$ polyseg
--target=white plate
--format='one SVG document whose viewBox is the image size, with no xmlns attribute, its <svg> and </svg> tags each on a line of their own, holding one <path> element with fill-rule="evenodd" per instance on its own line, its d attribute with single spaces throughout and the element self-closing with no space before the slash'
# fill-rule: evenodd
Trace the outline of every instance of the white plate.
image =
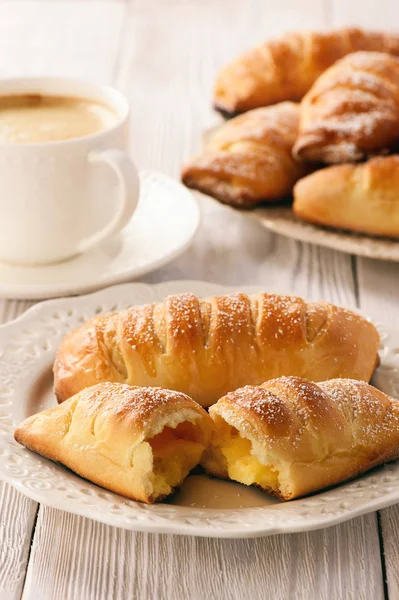
<svg viewBox="0 0 399 600">
<path fill-rule="evenodd" d="M 95 249 L 68 261 L 44 267 L 17 267 L 0 263 L 0 297 L 27 299 L 33 298 L 40 299 L 84 293 L 140 276 L 164 265 L 178 256 L 188 247 L 194 236 L 199 225 L 200 215 L 198 205 L 192 193 L 178 182 L 162 174 L 154 172 L 142 171 L 140 175 L 141 184 L 140 199 L 138 207 L 130 222 L 118 236 L 102 244 Z"/>
<path fill-rule="evenodd" d="M 310 243 L 351 254 L 382 260 L 399 262 L 399 240 L 379 238 L 366 235 L 330 229 L 304 222 L 295 216 L 289 204 L 277 204 L 264 205 L 251 209 L 242 209 L 226 205 L 225 207 L 246 217 L 257 221 L 267 229 L 275 233 L 300 241 Z M 213 202 L 219 202 L 212 197 Z"/>
<path fill-rule="evenodd" d="M 272 231 L 293 239 L 318 245 L 356 255 L 383 260 L 399 261 L 399 240 L 387 239 L 325 228 L 310 224 L 300 220 L 294 215 L 290 206 L 274 205 L 267 206 L 263 205 L 251 211 L 247 211 L 247 215 L 259 221 L 263 226 Z"/>
<path fill-rule="evenodd" d="M 15 425 L 31 414 L 56 403 L 51 388 L 51 368 L 57 346 L 65 333 L 94 315 L 106 311 L 121 309 L 132 304 L 157 301 L 172 293 L 191 291 L 201 296 L 228 293 L 233 289 L 209 283 L 179 281 L 150 286 L 141 284 L 125 284 L 82 297 L 53 300 L 34 306 L 17 320 L 0 328 L 0 478 L 9 482 L 21 492 L 37 501 L 55 508 L 92 518 L 107 524 L 134 530 L 164 533 L 187 534 L 212 537 L 249 537 L 286 532 L 305 531 L 329 526 L 368 512 L 399 502 L 399 461 L 379 468 L 353 481 L 307 498 L 284 503 L 278 501 L 257 490 L 229 482 L 223 482 L 200 475 L 190 476 L 184 485 L 183 490 L 168 503 L 151 506 L 127 500 L 92 484 L 69 471 L 19 446 L 12 437 Z M 381 355 L 382 363 L 375 376 L 374 383 L 386 392 L 399 397 L 399 334 L 379 326 L 382 342 Z M 223 508 L 214 508 L 219 496 L 227 497 Z M 250 292 L 260 288 L 244 288 Z"/>
</svg>

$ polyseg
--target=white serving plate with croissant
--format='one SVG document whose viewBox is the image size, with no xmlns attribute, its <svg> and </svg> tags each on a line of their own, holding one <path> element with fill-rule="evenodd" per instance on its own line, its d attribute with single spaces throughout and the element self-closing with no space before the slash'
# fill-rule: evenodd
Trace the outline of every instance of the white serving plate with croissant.
<svg viewBox="0 0 399 600">
<path fill-rule="evenodd" d="M 66 468 L 24 448 L 14 440 L 14 428 L 28 417 L 56 405 L 53 389 L 52 367 L 58 350 L 57 395 L 71 395 L 80 378 L 65 376 L 65 370 L 75 363 L 67 358 L 71 350 L 67 343 L 60 347 L 60 343 L 66 333 L 79 327 L 92 317 L 136 305 L 159 302 L 169 295 L 190 292 L 202 297 L 228 294 L 238 290 L 202 282 L 180 281 L 155 285 L 129 284 L 114 287 L 86 296 L 48 301 L 33 307 L 18 319 L 0 328 L 0 477 L 34 500 L 53 507 L 97 520 L 104 523 L 132 530 L 217 537 L 251 537 L 286 532 L 305 531 L 329 526 L 368 512 L 399 502 L 399 461 L 389 463 L 341 485 L 287 502 L 282 502 L 258 489 L 210 477 L 195 471 L 187 477 L 180 490 L 164 503 L 147 504 L 148 497 L 142 502 L 134 501 L 89 482 Z M 380 353 L 381 362 L 374 375 L 373 383 L 377 388 L 394 397 L 399 398 L 399 334 L 378 325 L 381 342 Z M 307 333 L 312 337 L 320 327 L 320 310 L 307 303 Z M 184 394 L 174 394 L 175 407 L 190 411 L 192 407 Z M 205 432 L 207 416 L 199 405 L 190 415 L 201 414 Z M 303 494 L 303 480 L 299 476 L 292 487 L 295 496 L 295 487 Z M 361 344 L 374 344 L 371 327 Z M 227 395 L 218 413 L 230 410 Z M 66 410 L 73 396 L 53 410 Z M 297 319 L 293 319 L 291 332 L 294 344 Z M 252 388 L 255 394 L 269 394 L 268 389 Z M 208 458 L 209 471 L 217 475 L 217 467 L 212 467 L 212 459 Z M 50 443 L 53 434 L 50 430 L 41 440 Z M 118 430 L 118 439 L 123 443 L 124 428 Z M 338 312 L 334 320 L 345 318 L 346 312 Z M 341 429 L 340 421 L 334 420 L 338 436 Z M 29 431 L 21 425 L 21 440 Z M 66 464 L 60 454 L 50 457 Z M 84 453 L 75 457 L 77 462 L 84 462 Z M 261 290 L 247 287 L 245 292 L 254 293 Z M 367 369 L 376 362 L 371 355 Z M 90 443 L 81 450 L 90 453 Z M 207 396 L 205 406 L 214 401 Z M 86 410 L 88 404 L 81 403 L 81 410 Z M 90 393 L 82 400 L 90 402 Z M 350 339 L 343 339 L 342 344 L 350 343 Z M 85 376 L 90 377 L 90 364 Z M 349 350 L 347 363 L 352 361 Z M 141 386 L 149 382 L 135 382 Z M 252 406 L 257 407 L 258 397 Z M 307 354 L 309 363 L 313 356 Z"/>
<path fill-rule="evenodd" d="M 364 31 L 358 28 L 344 28 L 326 32 L 304 31 L 286 33 L 246 52 L 222 68 L 216 77 L 213 101 L 215 108 L 225 116 L 234 117 L 205 135 L 203 150 L 183 164 L 181 178 L 186 185 L 254 218 L 270 230 L 295 239 L 363 256 L 395 261 L 399 261 L 399 154 L 399 35 L 391 32 Z"/>
</svg>

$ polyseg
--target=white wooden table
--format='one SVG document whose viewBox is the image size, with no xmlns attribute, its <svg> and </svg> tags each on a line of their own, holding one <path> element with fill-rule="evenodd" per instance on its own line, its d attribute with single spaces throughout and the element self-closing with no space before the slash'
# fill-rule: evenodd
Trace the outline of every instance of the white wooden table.
<svg viewBox="0 0 399 600">
<path fill-rule="evenodd" d="M 0 599 L 53 600 L 153 599 L 160 600 L 318 599 L 399 599 L 399 508 L 393 507 L 323 531 L 252 540 L 216 540 L 126 532 L 41 506 L 17 493 L 10 486 L 0 484 Z M 27 74 L 77 75 L 113 84 L 129 95 L 133 109 L 131 150 L 139 166 L 154 168 L 178 177 L 181 162 L 199 147 L 201 132 L 212 123 L 211 86 L 218 67 L 241 50 L 279 32 L 296 28 L 320 28 L 350 24 L 374 27 L 399 28 L 399 4 L 397 0 L 179 0 L 36 1 L 0 0 L 0 76 Z M 302 244 L 270 234 L 256 224 L 202 196 L 203 223 L 192 248 L 179 259 L 144 279 L 150 282 L 182 278 L 203 279 L 228 284 L 264 284 L 267 290 L 294 293 L 365 309 L 371 316 L 399 326 L 397 299 L 399 292 L 399 265 L 366 260 Z M 0 302 L 0 321 L 5 322 L 21 314 L 31 303 L 11 301 Z"/>
</svg>

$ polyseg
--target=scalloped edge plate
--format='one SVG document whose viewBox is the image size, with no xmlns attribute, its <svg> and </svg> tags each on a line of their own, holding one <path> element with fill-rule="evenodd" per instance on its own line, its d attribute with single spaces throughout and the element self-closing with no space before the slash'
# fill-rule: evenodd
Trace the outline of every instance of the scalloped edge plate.
<svg viewBox="0 0 399 600">
<path fill-rule="evenodd" d="M 124 308 L 130 305 L 162 300 L 168 294 L 190 291 L 200 296 L 229 293 L 240 289 L 250 292 L 260 291 L 260 287 L 230 288 L 211 283 L 191 281 L 176 281 L 151 286 L 143 284 L 124 284 L 85 296 L 52 300 L 35 305 L 16 320 L 0 327 L 0 478 L 10 483 L 18 490 L 30 498 L 51 507 L 94 519 L 103 523 L 131 530 L 213 537 L 252 537 L 281 533 L 307 531 L 334 525 L 352 518 L 399 502 L 399 461 L 380 467 L 357 479 L 303 499 L 249 508 L 215 509 L 162 504 L 150 506 L 129 500 L 100 488 L 81 478 L 66 469 L 35 454 L 17 444 L 13 438 L 14 427 L 30 413 L 29 399 L 40 375 L 50 369 L 59 343 L 65 333 L 96 314 Z M 378 326 L 381 336 L 381 363 L 372 382 L 386 393 L 399 397 L 399 333 L 383 326 Z"/>
</svg>

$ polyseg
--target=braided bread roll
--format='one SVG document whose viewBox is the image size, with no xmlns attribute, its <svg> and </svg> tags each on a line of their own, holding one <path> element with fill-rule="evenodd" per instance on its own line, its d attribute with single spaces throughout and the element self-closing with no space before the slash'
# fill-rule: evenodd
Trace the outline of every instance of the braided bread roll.
<svg viewBox="0 0 399 600">
<path fill-rule="evenodd" d="M 330 68 L 318 79 L 302 101 L 300 109 L 300 124 L 299 135 L 293 150 L 294 156 L 299 159 L 329 163 L 337 163 L 357 161 L 371 155 L 385 153 L 399 144 L 399 59 L 384 53 L 360 52 L 343 58 Z"/>
<path fill-rule="evenodd" d="M 399 457 L 399 402 L 363 382 L 346 379 L 335 379 L 317 384 L 297 377 L 281 377 L 257 387 L 245 387 L 227 395 L 210 408 L 209 412 L 214 422 L 211 446 L 204 453 L 202 463 L 206 471 L 219 477 L 232 479 L 247 485 L 255 485 L 283 500 L 290 500 L 341 482 L 357 475 L 375 466 Z"/>
<path fill-rule="evenodd" d="M 265 201 L 276 201 L 291 195 L 294 183 L 309 172 L 309 167 L 296 161 L 292 156 L 292 150 L 298 134 L 299 118 L 299 105 L 289 102 L 284 102 L 275 106 L 253 110 L 226 123 L 211 137 L 203 153 L 189 162 L 182 170 L 182 180 L 188 186 L 210 195 L 227 204 L 242 207 L 250 207 Z"/>
<path fill-rule="evenodd" d="M 142 386 L 158 386 L 185 392 L 204 407 L 210 406 L 226 393 L 246 384 L 259 384 L 266 380 L 283 375 L 298 375 L 318 380 L 341 376 L 369 380 L 377 364 L 379 339 L 378 332 L 370 322 L 348 310 L 325 303 L 306 302 L 300 298 L 262 293 L 251 295 L 238 293 L 227 296 L 211 297 L 202 301 L 192 294 L 183 294 L 167 297 L 162 303 L 136 306 L 124 311 L 95 317 L 80 328 L 66 336 L 59 349 L 54 366 L 55 392 L 59 401 L 63 401 L 86 387 L 105 381 L 119 382 Z"/>
<path fill-rule="evenodd" d="M 219 73 L 215 84 L 214 99 L 215 107 L 225 113 L 232 114 L 238 113 L 288 100 L 299 102 L 323 71 L 348 54 L 359 51 L 367 51 L 384 52 L 399 56 L 399 36 L 395 34 L 365 31 L 355 28 L 347 28 L 325 32 L 304 31 L 285 34 L 247 52 L 223 68 Z"/>
<path fill-rule="evenodd" d="M 294 188 L 294 196 L 293 211 L 301 219 L 320 225 L 375 235 L 399 238 L 399 155 L 393 155 L 385 157 L 376 157 L 364 163 L 358 164 L 347 164 L 331 166 L 320 170 L 300 180 Z"/>
<path fill-rule="evenodd" d="M 179 487 L 191 469 L 198 465 L 204 450 L 209 443 L 212 425 L 209 415 L 196 403 L 185 395 L 174 391 L 151 388 L 132 387 L 115 383 L 103 383 L 84 390 L 60 405 L 33 415 L 21 423 L 14 433 L 16 441 L 43 456 L 66 466 L 81 476 L 105 488 L 134 500 L 150 503 L 161 501 Z"/>
</svg>

